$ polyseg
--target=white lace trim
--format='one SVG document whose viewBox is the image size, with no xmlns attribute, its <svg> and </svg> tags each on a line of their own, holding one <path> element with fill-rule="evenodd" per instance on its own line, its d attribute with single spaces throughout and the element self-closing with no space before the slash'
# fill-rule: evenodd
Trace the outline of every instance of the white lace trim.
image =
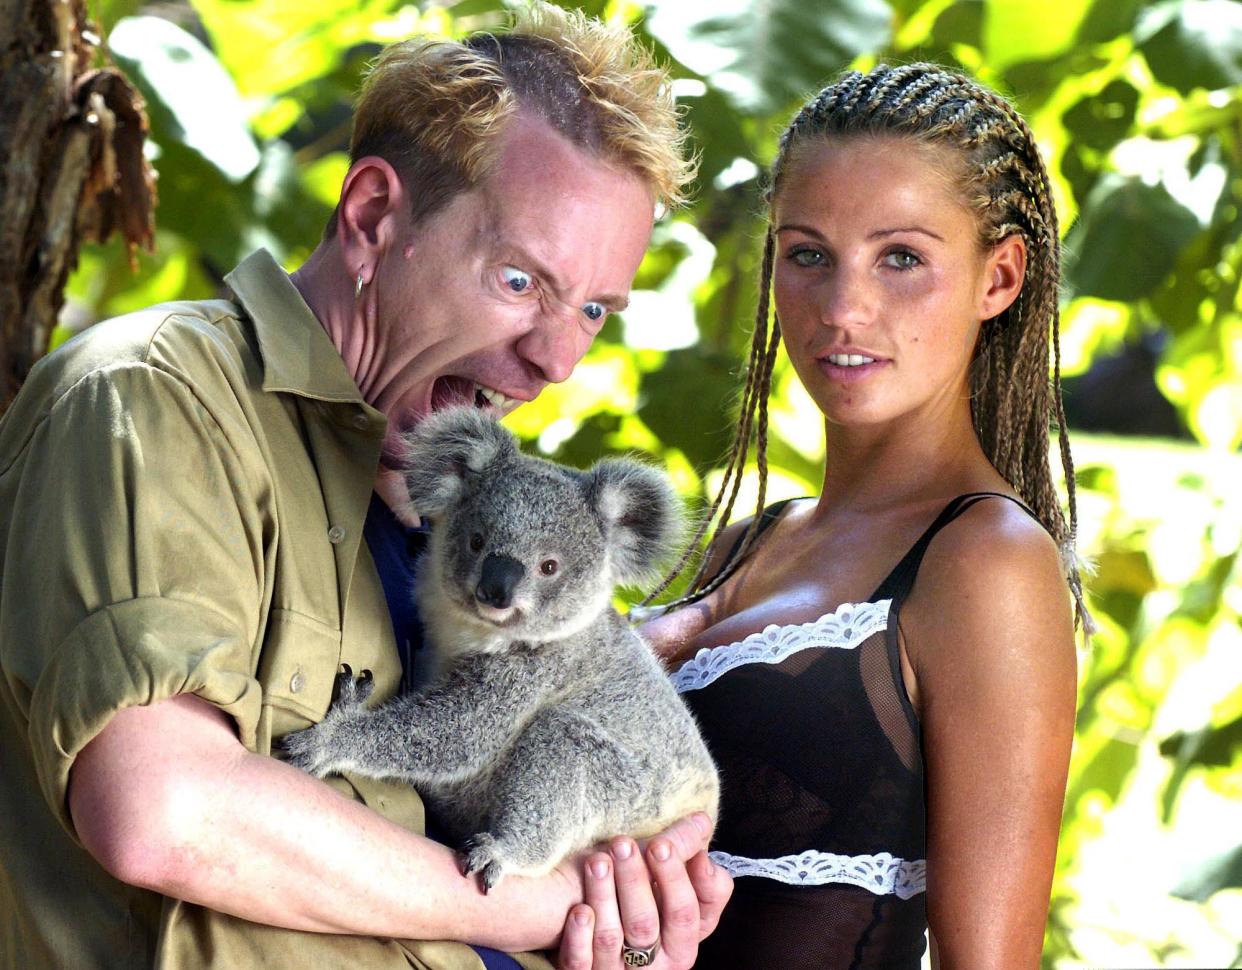
<svg viewBox="0 0 1242 970">
<path fill-rule="evenodd" d="M 812 851 L 770 859 L 751 859 L 713 850 L 709 857 L 733 876 L 760 876 L 792 885 L 822 885 L 832 883 L 846 883 L 865 889 L 877 895 L 894 895 L 906 900 L 926 890 L 926 860 L 908 861 L 885 853 L 851 856 Z"/>
<path fill-rule="evenodd" d="M 778 663 L 799 650 L 813 647 L 820 648 L 854 649 L 868 637 L 887 627 L 891 600 L 842 604 L 837 610 L 809 623 L 780 625 L 774 624 L 737 642 L 713 648 L 703 648 L 671 675 L 671 681 L 678 692 L 701 689 L 735 667 L 751 663 Z"/>
</svg>

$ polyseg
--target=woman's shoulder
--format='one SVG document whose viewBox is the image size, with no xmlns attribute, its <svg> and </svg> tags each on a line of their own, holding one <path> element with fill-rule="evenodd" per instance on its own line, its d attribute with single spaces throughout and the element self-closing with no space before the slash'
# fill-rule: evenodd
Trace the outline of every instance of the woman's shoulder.
<svg viewBox="0 0 1242 970">
<path fill-rule="evenodd" d="M 1072 670 L 1075 661 L 1072 602 L 1059 548 L 1044 527 L 1021 505 L 1001 497 L 974 503 L 936 536 L 929 546 L 914 587 L 903 608 L 902 628 L 911 662 L 921 681 L 928 670 L 954 666 L 960 660 L 978 668 L 996 667 L 999 672 L 1038 658 L 1051 675 Z"/>
<path fill-rule="evenodd" d="M 920 578 L 942 574 L 956 585 L 964 584 L 978 590 L 1007 586 L 1016 581 L 1054 580 L 1065 591 L 1060 552 L 1054 539 L 1029 509 L 1018 501 L 999 494 L 991 494 L 972 503 L 936 535 L 928 549 Z"/>
</svg>

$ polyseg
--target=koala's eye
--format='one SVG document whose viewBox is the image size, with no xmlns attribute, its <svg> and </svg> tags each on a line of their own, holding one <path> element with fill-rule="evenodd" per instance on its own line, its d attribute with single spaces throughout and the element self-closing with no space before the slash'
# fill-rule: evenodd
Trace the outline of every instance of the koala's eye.
<svg viewBox="0 0 1242 970">
<path fill-rule="evenodd" d="M 478 533 L 471 534 L 469 541 L 469 547 L 472 552 L 480 552 L 484 544 L 484 539 L 482 535 Z"/>
<path fill-rule="evenodd" d="M 553 559 L 547 559 L 540 564 L 540 571 L 543 575 L 548 576 L 554 575 L 557 571 L 559 567 L 557 560 Z"/>
</svg>

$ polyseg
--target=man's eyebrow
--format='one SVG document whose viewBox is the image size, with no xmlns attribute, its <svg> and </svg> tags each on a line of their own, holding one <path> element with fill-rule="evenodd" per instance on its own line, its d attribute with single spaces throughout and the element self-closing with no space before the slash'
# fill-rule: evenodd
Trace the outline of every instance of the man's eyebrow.
<svg viewBox="0 0 1242 970">
<path fill-rule="evenodd" d="M 564 282 L 552 271 L 550 267 L 528 250 L 520 245 L 514 245 L 511 250 L 520 262 L 520 268 L 531 270 L 550 284 L 557 299 L 568 306 L 569 302 L 562 297 L 565 290 Z M 611 312 L 621 312 L 629 306 L 629 295 L 603 294 L 593 298 L 590 302 L 599 302 Z"/>
</svg>

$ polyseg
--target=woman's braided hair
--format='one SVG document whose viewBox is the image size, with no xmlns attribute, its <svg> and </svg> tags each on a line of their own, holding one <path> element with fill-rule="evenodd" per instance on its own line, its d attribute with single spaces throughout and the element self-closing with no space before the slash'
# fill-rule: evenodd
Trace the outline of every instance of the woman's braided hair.
<svg viewBox="0 0 1242 970">
<path fill-rule="evenodd" d="M 1025 239 L 1028 259 L 1025 281 L 1018 297 L 1006 311 L 983 323 L 977 355 L 970 370 L 971 410 L 975 429 L 987 458 L 1036 514 L 1060 547 L 1067 581 L 1076 601 L 1076 619 L 1089 627 L 1074 544 L 1077 522 L 1075 483 L 1060 386 L 1059 308 L 1060 254 L 1058 222 L 1047 172 L 1029 126 L 1009 102 L 970 78 L 932 64 L 918 63 L 899 66 L 880 65 L 866 74 L 851 70 L 805 105 L 781 137 L 765 200 L 772 205 L 793 152 L 814 138 L 905 137 L 944 148 L 960 161 L 963 197 L 977 216 L 981 245 L 990 246 L 1016 232 Z M 714 542 L 729 522 L 740 485 L 751 437 L 755 437 L 759 480 L 756 513 L 731 564 L 707 582 L 705 557 L 685 599 L 703 597 L 726 580 L 756 537 L 766 492 L 767 404 L 780 332 L 779 320 L 768 312 L 776 246 L 770 227 L 765 240 L 757 312 L 738 424 L 721 486 L 687 554 L 653 596 L 658 595 L 685 566 L 709 524 L 719 514 Z M 1050 421 L 1056 425 L 1068 493 L 1068 523 L 1062 510 L 1051 473 L 1048 450 Z M 1049 339 L 1052 345 L 1053 377 L 1048 381 Z"/>
</svg>

